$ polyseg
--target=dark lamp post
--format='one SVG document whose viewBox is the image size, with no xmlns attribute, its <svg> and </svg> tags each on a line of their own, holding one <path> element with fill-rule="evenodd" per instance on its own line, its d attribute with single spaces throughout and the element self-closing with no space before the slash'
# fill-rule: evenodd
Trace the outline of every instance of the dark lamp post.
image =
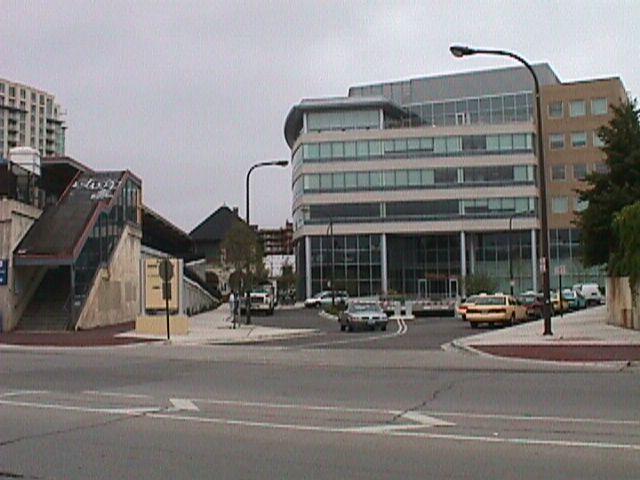
<svg viewBox="0 0 640 480">
<path fill-rule="evenodd" d="M 503 50 L 471 48 L 467 46 L 454 45 L 450 47 L 450 52 L 457 58 L 478 54 L 502 56 L 510 57 L 525 66 L 533 78 L 536 106 L 537 148 L 540 196 L 540 246 L 541 252 L 540 265 L 542 272 L 544 306 L 543 304 L 544 327 L 544 335 L 552 335 L 551 322 L 549 259 L 549 241 L 545 171 L 544 152 L 543 147 L 540 90 L 538 78 L 531 65 L 517 54 Z"/>
<path fill-rule="evenodd" d="M 250 167 L 246 175 L 246 208 L 245 213 L 247 226 L 251 229 L 250 222 L 250 176 L 253 171 L 258 168 L 272 166 L 284 167 L 288 166 L 289 162 L 288 160 L 276 160 L 272 161 L 267 161 L 256 163 Z M 250 273 L 250 265 L 248 260 L 247 262 L 247 275 L 245 283 L 245 298 L 246 320 L 246 324 L 251 324 L 251 309 L 250 296 L 251 288 L 249 279 Z"/>
</svg>

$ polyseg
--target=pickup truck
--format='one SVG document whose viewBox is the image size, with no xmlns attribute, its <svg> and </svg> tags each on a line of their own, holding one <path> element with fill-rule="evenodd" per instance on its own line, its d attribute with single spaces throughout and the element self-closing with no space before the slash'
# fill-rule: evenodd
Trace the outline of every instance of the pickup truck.
<svg viewBox="0 0 640 480">
<path fill-rule="evenodd" d="M 263 312 L 267 315 L 273 315 L 275 306 L 274 297 L 270 290 L 259 288 L 251 291 L 250 294 L 250 304 L 251 312 Z M 246 309 L 245 306 L 246 302 L 245 298 L 242 297 L 240 307 L 241 313 L 244 314 Z"/>
</svg>

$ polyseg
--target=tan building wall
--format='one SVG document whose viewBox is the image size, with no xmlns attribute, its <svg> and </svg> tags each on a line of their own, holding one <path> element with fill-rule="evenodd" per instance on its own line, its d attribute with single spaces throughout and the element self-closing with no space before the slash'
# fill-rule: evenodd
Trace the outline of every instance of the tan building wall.
<svg viewBox="0 0 640 480">
<path fill-rule="evenodd" d="M 7 199 L 0 199 L 0 259 L 8 261 L 8 272 L 7 285 L 0 285 L 0 314 L 2 318 L 1 331 L 9 331 L 14 329 L 20 316 L 26 307 L 38 284 L 47 268 L 27 267 L 21 268 L 19 272 L 14 269 L 12 253 L 20 241 L 42 212 L 38 209 L 27 204 Z"/>
<path fill-rule="evenodd" d="M 83 310 L 76 325 L 76 329 L 88 329 L 102 326 L 118 324 L 135 320 L 140 311 L 141 229 L 127 225 L 113 255 L 109 266 L 100 270 L 97 275 L 97 279 L 88 296 Z"/>
<path fill-rule="evenodd" d="M 546 170 L 549 228 L 576 228 L 571 224 L 575 217 L 574 212 L 577 206 L 578 195 L 577 190 L 585 187 L 584 182 L 576 178 L 576 167 L 586 166 L 587 173 L 593 172 L 598 164 L 602 164 L 604 154 L 595 143 L 598 128 L 609 122 L 612 116 L 610 106 L 619 104 L 627 98 L 622 81 L 618 78 L 608 78 L 546 86 L 541 89 L 543 137 Z M 567 212 L 563 213 L 554 212 L 554 199 L 567 198 Z M 595 111 L 593 102 L 600 99 L 607 99 L 607 113 L 599 114 Z M 572 146 L 572 134 L 586 134 L 586 146 Z M 564 140 L 564 148 L 551 148 L 552 135 L 560 135 Z M 584 115 L 575 115 L 576 111 L 572 111 L 572 102 L 584 102 Z M 554 167 L 564 167 L 565 179 L 554 179 Z M 550 112 L 550 108 L 562 104 L 562 114 L 556 117 Z"/>
</svg>

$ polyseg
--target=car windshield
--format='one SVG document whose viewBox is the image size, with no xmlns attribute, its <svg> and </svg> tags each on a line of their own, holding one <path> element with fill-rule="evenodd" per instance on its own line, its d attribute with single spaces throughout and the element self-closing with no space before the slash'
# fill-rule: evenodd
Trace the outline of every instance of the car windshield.
<svg viewBox="0 0 640 480">
<path fill-rule="evenodd" d="M 521 298 L 520 296 L 520 300 L 523 304 L 527 305 L 535 303 L 536 297 L 532 296 L 522 296 Z"/>
<path fill-rule="evenodd" d="M 358 313 L 365 312 L 377 312 L 375 313 L 382 311 L 379 305 L 375 303 L 354 303 L 349 306 L 349 311 Z"/>
<path fill-rule="evenodd" d="M 501 297 L 485 296 L 487 297 L 480 297 L 476 300 L 475 304 L 478 305 L 505 305 L 506 303 L 506 297 L 499 296 Z"/>
<path fill-rule="evenodd" d="M 472 303 L 476 303 L 476 302 L 479 297 L 477 296 L 471 296 L 467 298 L 463 303 L 468 304 Z"/>
</svg>

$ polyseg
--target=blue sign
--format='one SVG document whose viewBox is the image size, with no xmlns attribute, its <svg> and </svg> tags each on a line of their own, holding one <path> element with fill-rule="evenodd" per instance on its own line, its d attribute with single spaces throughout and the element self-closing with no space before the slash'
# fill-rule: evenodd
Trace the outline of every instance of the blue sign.
<svg viewBox="0 0 640 480">
<path fill-rule="evenodd" d="M 8 270 L 9 264 L 7 259 L 3 259 L 1 260 L 0 261 L 0 286 L 5 285 L 7 285 L 8 277 Z"/>
</svg>

